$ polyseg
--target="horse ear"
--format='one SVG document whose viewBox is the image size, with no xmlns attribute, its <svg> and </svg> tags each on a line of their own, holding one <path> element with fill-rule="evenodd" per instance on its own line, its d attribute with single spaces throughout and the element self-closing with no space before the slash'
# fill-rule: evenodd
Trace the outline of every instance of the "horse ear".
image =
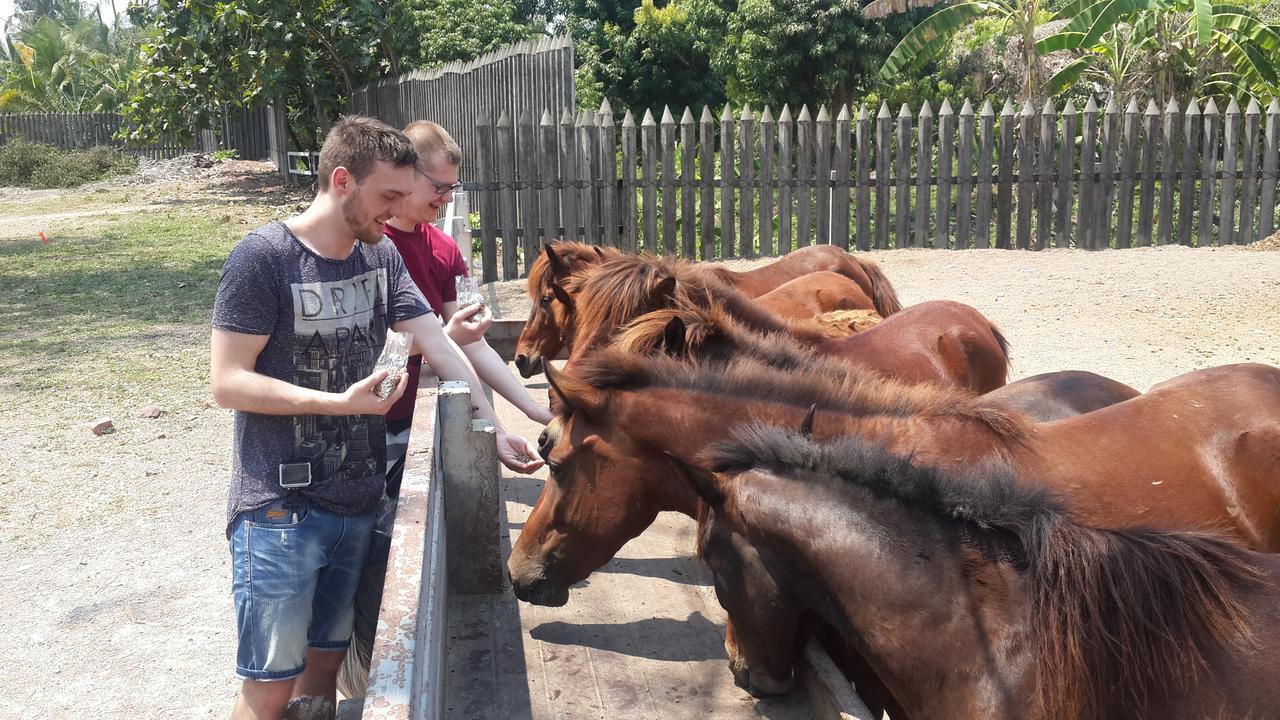
<svg viewBox="0 0 1280 720">
<path fill-rule="evenodd" d="M 668 303 L 674 300 L 675 292 L 677 281 L 673 275 L 665 275 L 660 280 L 656 281 L 653 287 L 652 292 L 653 297 L 662 301 Z"/>
<path fill-rule="evenodd" d="M 545 244 L 544 248 L 553 277 L 564 277 L 568 275 L 568 269 L 560 257 L 555 252 L 551 244 Z"/>
<path fill-rule="evenodd" d="M 667 324 L 664 329 L 662 341 L 662 345 L 668 355 L 674 356 L 678 356 L 683 354 L 685 347 L 685 323 L 678 317 L 672 317 Z"/>
<path fill-rule="evenodd" d="M 816 411 L 816 403 L 810 405 L 809 410 L 801 424 L 800 433 L 806 438 L 812 438 L 813 434 Z"/>
<path fill-rule="evenodd" d="M 664 451 L 670 461 L 689 481 L 700 498 L 713 508 L 718 509 L 723 508 L 726 497 L 724 489 L 721 484 L 720 476 L 709 470 L 687 462 L 668 451 Z"/>
<path fill-rule="evenodd" d="M 596 253 L 598 260 L 605 261 L 605 256 L 601 248 L 595 245 L 592 245 L 592 250 Z"/>
<path fill-rule="evenodd" d="M 572 297 L 562 286 L 555 282 L 551 282 L 550 287 L 552 292 L 555 297 L 570 310 L 574 310 L 574 302 Z"/>
<path fill-rule="evenodd" d="M 580 410 L 590 415 L 599 413 L 605 409 L 608 397 L 606 393 L 561 370 L 557 370 L 551 363 L 543 358 L 543 372 L 551 388 L 561 399 L 566 410 Z"/>
</svg>

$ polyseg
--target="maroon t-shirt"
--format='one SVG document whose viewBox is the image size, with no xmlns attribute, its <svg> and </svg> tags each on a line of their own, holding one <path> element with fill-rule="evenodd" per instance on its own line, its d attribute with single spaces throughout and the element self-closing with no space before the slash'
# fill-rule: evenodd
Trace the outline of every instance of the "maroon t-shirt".
<svg viewBox="0 0 1280 720">
<path fill-rule="evenodd" d="M 434 312 L 440 317 L 444 303 L 456 301 L 455 277 L 468 275 L 468 269 L 456 243 L 450 236 L 431 224 L 420 224 L 411 232 L 404 232 L 387 223 L 383 231 L 395 244 L 411 277 Z M 412 417 L 419 380 L 422 360 L 421 355 L 413 355 L 408 362 L 408 384 L 404 395 L 393 406 L 386 416 L 389 421 Z"/>
</svg>

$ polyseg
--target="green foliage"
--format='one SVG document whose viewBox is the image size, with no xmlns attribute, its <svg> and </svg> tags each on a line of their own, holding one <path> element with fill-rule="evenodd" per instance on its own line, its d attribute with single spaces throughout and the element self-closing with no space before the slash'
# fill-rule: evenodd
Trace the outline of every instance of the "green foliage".
<svg viewBox="0 0 1280 720">
<path fill-rule="evenodd" d="M 489 0 L 485 2 L 470 0 L 404 0 L 392 4 L 389 11 L 392 34 L 404 64 L 410 67 L 434 67 L 450 61 L 469 60 L 508 44 L 531 37 L 537 30 L 537 23 L 517 19 L 515 3 L 510 0 Z"/>
<path fill-rule="evenodd" d="M 215 162 L 223 162 L 238 159 L 238 150 L 234 149 L 224 149 L 216 150 L 211 153 L 211 159 Z"/>
<path fill-rule="evenodd" d="M 61 188 L 76 187 L 87 182 L 132 172 L 137 168 L 137 159 L 114 148 L 100 147 L 82 151 L 64 151 L 52 146 L 16 139 L 0 147 L 0 186 L 23 186 L 35 188 Z"/>
</svg>

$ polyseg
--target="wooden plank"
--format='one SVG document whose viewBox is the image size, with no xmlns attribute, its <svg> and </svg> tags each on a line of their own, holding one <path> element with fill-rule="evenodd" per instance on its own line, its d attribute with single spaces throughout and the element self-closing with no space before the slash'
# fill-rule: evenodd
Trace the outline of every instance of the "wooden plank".
<svg viewBox="0 0 1280 720">
<path fill-rule="evenodd" d="M 598 243 L 600 234 L 598 203 L 598 164 L 594 161 L 599 151 L 599 140 L 595 114 L 582 109 L 576 119 L 575 130 L 577 145 L 577 176 L 580 201 L 579 210 L 583 231 L 582 238 L 589 243 Z"/>
<path fill-rule="evenodd" d="M 517 231 L 517 201 L 515 187 L 515 165 L 514 130 L 510 116 L 504 110 L 498 121 L 496 129 L 497 143 L 496 164 L 500 187 L 497 200 L 501 215 L 502 254 L 503 280 L 510 280 L 520 277 L 518 250 L 519 237 Z"/>
<path fill-rule="evenodd" d="M 1179 199 L 1178 242 L 1189 247 L 1192 243 L 1192 222 L 1194 210 L 1196 204 L 1195 183 L 1199 165 L 1199 144 L 1201 140 L 1201 116 L 1197 102 L 1193 99 L 1188 102 L 1183 127 L 1183 150 L 1181 158 L 1181 177 L 1179 191 Z"/>
<path fill-rule="evenodd" d="M 662 159 L 662 215 L 663 219 L 662 236 L 663 253 L 673 257 L 677 251 L 677 195 L 675 154 L 677 150 L 676 143 L 676 124 L 668 106 L 664 106 L 660 124 L 660 152 Z"/>
<path fill-rule="evenodd" d="M 696 197 L 696 166 L 695 157 L 697 146 L 695 142 L 696 128 L 690 108 L 686 106 L 680 122 L 680 146 L 679 150 L 681 162 L 680 184 L 681 218 L 681 257 L 690 260 L 696 260 Z"/>
<path fill-rule="evenodd" d="M 912 127 L 912 114 L 907 104 L 903 103 L 897 118 L 897 137 L 895 161 L 895 206 L 893 247 L 901 249 L 910 245 L 909 221 L 910 209 L 909 181 L 911 161 Z"/>
<path fill-rule="evenodd" d="M 559 173 L 557 166 L 558 153 L 555 122 L 549 110 L 543 109 L 537 132 L 537 149 L 539 168 L 538 176 L 539 188 L 539 216 L 544 232 L 540 239 L 544 243 L 564 237 L 560 223 L 558 194 L 554 184 Z"/>
<path fill-rule="evenodd" d="M 1221 117 L 1213 98 L 1209 97 L 1201 116 L 1203 133 L 1202 137 L 1200 175 L 1200 187 L 1197 230 L 1197 242 L 1200 247 L 1211 245 L 1213 235 L 1214 213 L 1214 205 L 1216 190 L 1217 149 L 1219 144 L 1219 130 L 1221 123 Z"/>
<path fill-rule="evenodd" d="M 778 196 L 778 234 L 776 251 L 779 256 L 790 252 L 792 248 L 793 192 L 793 149 L 795 138 L 795 128 L 788 104 L 784 104 L 778 119 L 778 158 L 777 173 L 779 189 Z"/>
<path fill-rule="evenodd" d="M 1017 222 L 1015 232 L 1015 244 L 1018 249 L 1029 249 L 1032 245 L 1032 217 L 1034 205 L 1035 171 L 1035 111 L 1030 102 L 1026 101 L 1022 106 L 1019 117 L 1018 154 L 1019 176 L 1017 182 Z"/>
<path fill-rule="evenodd" d="M 561 213 L 564 239 L 578 241 L 582 239 L 579 206 L 580 196 L 576 188 L 577 172 L 577 145 L 574 124 L 574 116 L 567 106 L 562 112 L 558 128 L 558 140 L 560 175 L 558 185 L 561 203 Z"/>
<path fill-rule="evenodd" d="M 1111 245 L 1111 223 L 1115 198 L 1115 171 L 1120 129 L 1120 109 L 1113 94 L 1109 99 L 1104 114 L 1100 168 L 1100 182 L 1097 196 L 1098 210 L 1096 216 L 1095 241 L 1098 249 L 1108 249 Z"/>
<path fill-rule="evenodd" d="M 815 244 L 831 244 L 831 151 L 832 121 L 827 107 L 823 105 L 819 110 L 815 124 L 815 169 L 814 176 L 815 198 Z"/>
<path fill-rule="evenodd" d="M 1079 151 L 1080 155 L 1080 184 L 1078 206 L 1076 247 L 1086 249 L 1096 249 L 1095 238 L 1096 225 L 1094 215 L 1094 200 L 1098 184 L 1096 176 L 1096 146 L 1098 138 L 1098 110 L 1094 98 L 1090 96 L 1083 111 L 1082 124 L 1082 139 Z"/>
<path fill-rule="evenodd" d="M 519 146 L 519 160 L 516 170 L 516 179 L 523 187 L 518 193 L 520 222 L 523 229 L 522 247 L 523 251 L 523 272 L 527 273 L 538 253 L 538 248 L 544 240 L 541 234 L 542 224 L 539 219 L 537 177 L 538 155 L 536 145 L 537 130 L 530 112 L 527 108 L 522 110 L 517 121 L 517 138 Z"/>
<path fill-rule="evenodd" d="M 1056 128 L 1055 109 L 1051 98 L 1046 100 L 1040 115 L 1038 168 L 1039 174 L 1037 185 L 1037 231 L 1034 249 L 1041 250 L 1049 248 L 1052 241 L 1053 211 L 1053 181 L 1052 176 L 1055 165 L 1055 140 Z"/>
<path fill-rule="evenodd" d="M 721 208 L 720 253 L 718 259 L 728 259 L 736 256 L 734 249 L 735 240 L 734 225 L 734 186 L 735 175 L 734 164 L 735 150 L 733 121 L 731 108 L 727 103 L 722 111 L 720 122 L 721 126 L 720 141 L 720 192 Z"/>
<path fill-rule="evenodd" d="M 704 261 L 710 261 L 716 257 L 715 246 L 715 205 L 713 184 L 715 152 L 714 121 L 708 106 L 704 105 L 699 121 L 699 156 L 701 175 L 699 181 L 701 190 L 700 205 L 701 234 L 700 241 L 700 258 Z"/>
<path fill-rule="evenodd" d="M 1139 186 L 1139 207 L 1136 245 L 1148 246 L 1153 244 L 1153 233 L 1156 233 L 1154 214 L 1156 181 L 1157 179 L 1156 166 L 1157 159 L 1163 156 L 1162 142 L 1163 138 L 1160 127 L 1160 113 L 1152 98 L 1144 110 L 1142 119 L 1143 133 L 1141 156 L 1141 174 Z"/>
<path fill-rule="evenodd" d="M 949 246 L 950 234 L 950 212 L 952 200 L 954 141 L 956 117 L 948 99 L 944 98 L 938 115 L 939 139 L 939 149 L 937 161 L 937 169 L 939 177 L 934 228 L 934 248 L 945 248 Z"/>
<path fill-rule="evenodd" d="M 933 135 L 934 115 L 929 102 L 925 100 L 921 108 L 917 133 L 914 229 L 912 243 L 914 247 L 927 247 L 929 243 L 929 228 L 931 204 L 930 200 L 932 188 L 930 182 L 934 139 Z"/>
<path fill-rule="evenodd" d="M 642 189 L 642 224 L 644 235 L 643 245 L 645 252 L 656 255 L 659 251 L 659 241 L 657 229 L 657 216 L 656 199 L 658 178 L 657 173 L 658 152 L 656 123 L 650 110 L 646 110 L 640 126 L 641 141 Z"/>
<path fill-rule="evenodd" d="M 1256 100 L 1251 98 L 1244 117 L 1244 132 L 1242 145 L 1243 159 L 1242 166 L 1243 178 L 1241 183 L 1239 232 L 1236 240 L 1241 244 L 1248 244 L 1259 238 L 1254 235 L 1255 209 L 1257 205 L 1257 152 L 1259 148 L 1260 108 Z"/>
<path fill-rule="evenodd" d="M 1010 239 L 1012 220 L 1012 181 L 1014 158 L 1014 137 L 1015 109 L 1011 99 L 1007 99 L 1000 112 L 999 129 L 998 173 L 996 223 L 996 237 L 995 248 L 1006 249 L 1012 247 Z"/>
<path fill-rule="evenodd" d="M 751 258 L 756 256 L 754 237 L 755 175 L 755 150 L 756 122 L 755 117 L 748 105 L 744 105 L 739 120 L 740 134 L 739 157 L 740 188 L 739 205 L 739 237 L 738 252 L 741 257 Z"/>
<path fill-rule="evenodd" d="M 877 130 L 876 146 L 875 207 L 875 227 L 876 249 L 887 249 L 888 243 L 889 227 L 890 223 L 889 194 L 891 185 L 890 172 L 890 155 L 892 132 L 892 118 L 886 102 L 882 102 L 876 118 Z"/>
<path fill-rule="evenodd" d="M 1139 151 L 1138 144 L 1138 128 L 1141 124 L 1137 100 L 1131 97 L 1120 120 L 1121 124 L 1114 146 L 1119 156 L 1116 166 L 1118 170 L 1112 173 L 1111 186 L 1119 185 L 1119 189 L 1114 192 L 1116 213 L 1116 248 L 1131 247 L 1133 236 L 1133 190 L 1137 172 Z M 1143 226 L 1147 235 L 1147 245 L 1151 244 L 1151 220 L 1149 216 Z M 1153 191 L 1155 181 L 1150 180 Z"/>
<path fill-rule="evenodd" d="M 1162 117 L 1160 162 L 1161 166 L 1161 179 L 1157 242 L 1162 245 L 1172 242 L 1172 233 L 1174 214 L 1174 191 L 1177 183 L 1176 175 L 1180 149 L 1181 128 L 1180 123 L 1180 112 L 1176 100 L 1170 98 Z"/>
<path fill-rule="evenodd" d="M 860 104 L 856 122 L 856 229 L 856 248 L 862 251 L 869 250 L 873 242 L 871 237 L 870 168 L 872 159 L 871 150 L 871 122 L 865 106 Z"/>
<path fill-rule="evenodd" d="M 807 247 L 811 242 L 811 200 L 813 176 L 813 168 L 816 138 L 812 118 L 806 105 L 802 105 L 796 124 L 797 143 L 796 162 L 796 210 L 797 214 L 796 235 L 796 248 Z"/>
<path fill-rule="evenodd" d="M 637 209 L 636 205 L 637 129 L 632 112 L 627 109 L 622 124 L 622 152 L 621 177 L 619 186 L 622 229 L 621 248 L 628 252 L 635 252 L 637 248 Z"/>
<path fill-rule="evenodd" d="M 959 113 L 958 140 L 958 177 L 955 238 L 954 249 L 966 249 L 971 247 L 972 239 L 971 231 L 973 220 L 972 214 L 973 176 L 973 153 L 975 138 L 975 115 L 970 100 L 966 98 Z"/>
<path fill-rule="evenodd" d="M 1225 113 L 1223 126 L 1221 200 L 1220 210 L 1219 245 L 1230 245 L 1236 243 L 1235 223 L 1236 219 L 1236 202 L 1238 158 L 1238 149 L 1242 120 L 1240 109 L 1235 97 L 1231 97 Z"/>
<path fill-rule="evenodd" d="M 1276 226 L 1275 215 L 1278 165 L 1280 165 L 1280 99 L 1273 98 L 1266 111 L 1262 171 L 1262 183 L 1259 216 L 1259 239 L 1265 239 L 1271 235 Z"/>
<path fill-rule="evenodd" d="M 760 123 L 760 155 L 758 217 L 758 255 L 771 257 L 775 255 L 773 233 L 774 163 L 774 149 L 776 144 L 777 124 L 767 104 L 762 113 Z"/>
<path fill-rule="evenodd" d="M 481 113 L 476 121 L 476 131 L 477 144 L 475 154 L 479 187 L 474 193 L 476 208 L 480 215 L 481 255 L 481 278 L 483 283 L 495 282 L 498 278 L 495 229 L 497 222 L 497 199 L 493 184 L 494 176 L 493 154 L 494 148 L 494 130 L 487 114 Z"/>
<path fill-rule="evenodd" d="M 989 99 L 984 102 L 979 114 L 979 142 L 976 169 L 978 176 L 976 204 L 976 227 L 973 247 L 988 249 L 991 245 L 991 235 L 990 220 L 992 209 L 992 160 L 994 149 L 995 114 Z"/>
<path fill-rule="evenodd" d="M 616 248 L 620 246 L 618 173 L 617 158 L 617 128 L 611 106 L 606 98 L 599 109 L 598 122 L 600 137 L 597 165 L 600 181 L 600 203 L 603 234 L 601 241 L 606 246 Z"/>
<path fill-rule="evenodd" d="M 848 104 L 843 104 L 835 122 L 834 149 L 834 159 L 831 242 L 844 249 L 848 249 L 852 246 L 850 228 L 851 162 L 851 116 Z"/>
</svg>

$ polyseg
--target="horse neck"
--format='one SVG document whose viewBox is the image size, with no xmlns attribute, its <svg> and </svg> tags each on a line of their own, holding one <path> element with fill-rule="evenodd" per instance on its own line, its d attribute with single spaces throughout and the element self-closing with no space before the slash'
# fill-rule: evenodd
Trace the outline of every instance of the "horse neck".
<svg viewBox="0 0 1280 720">
<path fill-rule="evenodd" d="M 781 556 L 795 558 L 792 586 L 806 605 L 839 630 L 866 659 L 911 717 L 1000 718 L 1007 720 L 1029 716 L 1036 666 L 1029 626 L 1030 608 L 1021 577 L 1011 567 L 985 558 L 953 524 L 902 505 L 900 501 L 869 498 L 852 505 L 843 490 L 818 482 L 776 481 L 766 488 L 753 485 L 739 489 L 739 508 L 750 505 L 752 538 L 775 545 Z M 782 502 L 769 498 L 770 491 L 781 488 Z"/>
</svg>

